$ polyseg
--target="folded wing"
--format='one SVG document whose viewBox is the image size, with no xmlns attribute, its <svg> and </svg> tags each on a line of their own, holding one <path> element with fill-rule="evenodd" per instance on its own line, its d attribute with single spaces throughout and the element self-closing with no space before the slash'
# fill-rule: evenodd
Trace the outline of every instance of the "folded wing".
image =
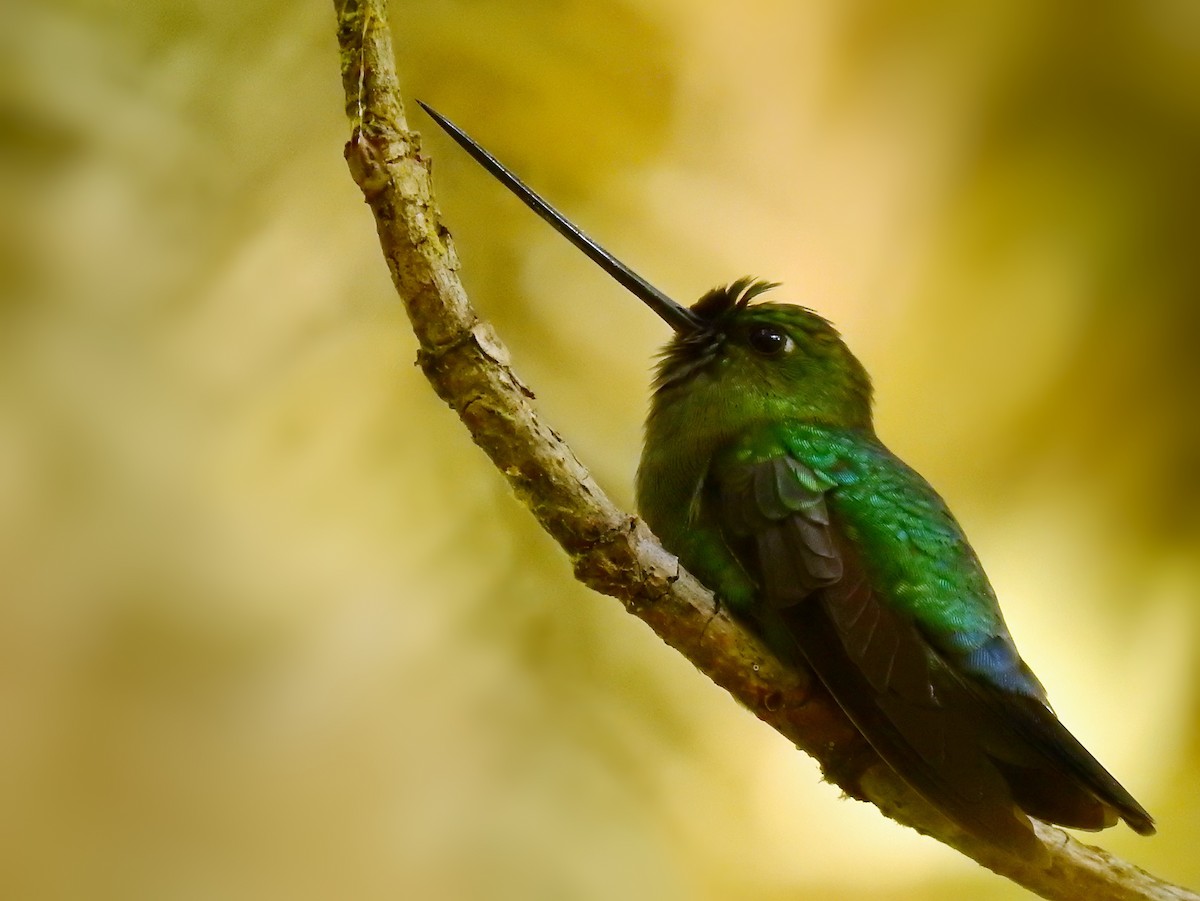
<svg viewBox="0 0 1200 901">
<path fill-rule="evenodd" d="M 1025 856 L 1040 855 L 1040 846 L 1023 811 L 1049 821 L 1085 829 L 1105 828 L 1121 816 L 1138 832 L 1153 832 L 1152 819 L 1070 734 L 1039 698 L 1005 688 L 1003 673 L 1028 672 L 1007 637 L 977 648 L 974 655 L 991 654 L 992 659 L 957 659 L 946 647 L 938 647 L 912 616 L 887 603 L 828 500 L 833 484 L 786 454 L 732 471 L 719 485 L 722 515 L 731 543 L 749 570 L 760 574 L 764 601 L 758 615 L 769 635 L 785 632 L 845 712 L 885 761 L 916 790 L 964 829 Z"/>
</svg>

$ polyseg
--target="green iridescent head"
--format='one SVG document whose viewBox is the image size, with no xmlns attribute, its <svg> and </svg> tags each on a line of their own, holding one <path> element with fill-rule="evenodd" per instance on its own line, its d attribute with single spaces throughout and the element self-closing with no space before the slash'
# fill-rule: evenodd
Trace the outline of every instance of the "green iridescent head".
<svg viewBox="0 0 1200 901">
<path fill-rule="evenodd" d="M 739 397 L 748 414 L 759 411 L 852 428 L 870 427 L 871 385 L 867 373 L 828 321 L 805 306 L 750 302 L 777 285 L 745 278 L 708 292 L 690 308 L 695 324 L 679 329 L 662 351 L 655 381 L 656 402 L 661 395 L 673 396 L 685 390 L 710 396 L 726 392 Z"/>
</svg>

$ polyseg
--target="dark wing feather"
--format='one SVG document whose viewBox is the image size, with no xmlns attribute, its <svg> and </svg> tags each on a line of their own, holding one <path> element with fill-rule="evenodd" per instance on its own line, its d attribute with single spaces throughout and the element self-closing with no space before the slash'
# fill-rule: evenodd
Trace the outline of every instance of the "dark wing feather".
<svg viewBox="0 0 1200 901">
<path fill-rule="evenodd" d="M 1114 822 L 1114 808 L 1138 831 L 1152 831 L 1152 820 L 1037 699 L 1009 692 L 961 672 L 929 643 L 917 624 L 879 598 L 854 547 L 830 515 L 825 493 L 833 487 L 792 457 L 779 456 L 742 468 L 721 481 L 722 516 L 747 564 L 761 573 L 765 602 L 759 616 L 770 635 L 783 628 L 841 707 L 878 752 L 910 785 L 964 829 L 1028 857 L 1043 853 L 1029 822 L 1016 808 L 1054 822 L 1086 828 L 1101 828 Z"/>
<path fill-rule="evenodd" d="M 1008 735 L 1016 737 L 1016 742 L 1003 742 L 994 755 L 997 764 L 1009 782 L 1018 805 L 1028 813 L 1045 821 L 1087 830 L 1099 830 L 1114 825 L 1119 816 L 1137 833 L 1148 836 L 1156 833 L 1153 818 L 1068 730 L 1045 704 L 1027 696 L 1008 693 L 990 685 L 968 680 L 966 684 L 994 716 L 1002 719 Z"/>
<path fill-rule="evenodd" d="M 825 588 L 809 602 L 786 611 L 784 617 L 804 654 L 844 710 L 878 752 L 909 784 L 964 829 L 1026 856 L 1038 855 L 1040 849 L 1027 819 L 1017 814 L 1009 786 L 976 739 L 970 700 L 955 677 L 929 647 L 913 624 L 879 601 L 850 546 L 840 548 L 849 577 Z"/>
</svg>

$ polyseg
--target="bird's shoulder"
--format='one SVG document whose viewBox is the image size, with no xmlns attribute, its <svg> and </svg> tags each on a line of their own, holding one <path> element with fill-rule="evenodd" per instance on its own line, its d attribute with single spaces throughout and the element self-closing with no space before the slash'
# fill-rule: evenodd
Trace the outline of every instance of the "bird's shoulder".
<svg viewBox="0 0 1200 901">
<path fill-rule="evenodd" d="M 941 497 L 922 476 L 896 456 L 872 434 L 859 430 L 841 430 L 807 424 L 782 422 L 748 433 L 728 448 L 718 471 L 728 493 L 736 494 L 752 473 L 770 467 L 775 478 L 753 480 L 759 486 L 797 481 L 800 490 L 796 497 L 819 494 L 828 512 L 831 530 L 854 547 L 858 561 L 875 592 L 897 611 L 910 618 L 943 654 L 972 670 L 1025 693 L 1040 694 L 1040 688 L 1020 662 L 986 574 L 965 533 Z M 771 504 L 769 499 L 754 498 L 741 504 L 743 529 L 752 517 L 744 511 Z"/>
</svg>

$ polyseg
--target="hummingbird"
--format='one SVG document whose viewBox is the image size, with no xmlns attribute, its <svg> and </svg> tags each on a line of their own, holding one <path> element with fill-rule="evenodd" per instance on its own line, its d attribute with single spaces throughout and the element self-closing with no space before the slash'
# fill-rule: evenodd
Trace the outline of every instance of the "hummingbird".
<svg viewBox="0 0 1200 901">
<path fill-rule="evenodd" d="M 1021 857 L 1039 859 L 1046 854 L 1028 818 L 1084 830 L 1102 830 L 1121 820 L 1141 835 L 1154 834 L 1154 819 L 1058 720 L 1043 687 L 1016 647 L 983 567 L 954 516 L 930 484 L 882 443 L 873 427 L 871 378 L 830 322 L 809 308 L 759 299 L 778 284 L 744 278 L 708 291 L 688 308 L 669 298 L 592 240 L 451 121 L 418 101 L 435 122 L 492 176 L 667 323 L 674 332 L 659 356 L 636 482 L 637 510 L 663 544 L 735 614 L 757 630 L 777 657 L 809 667 L 863 737 L 903 780 L 962 830 Z"/>
</svg>

